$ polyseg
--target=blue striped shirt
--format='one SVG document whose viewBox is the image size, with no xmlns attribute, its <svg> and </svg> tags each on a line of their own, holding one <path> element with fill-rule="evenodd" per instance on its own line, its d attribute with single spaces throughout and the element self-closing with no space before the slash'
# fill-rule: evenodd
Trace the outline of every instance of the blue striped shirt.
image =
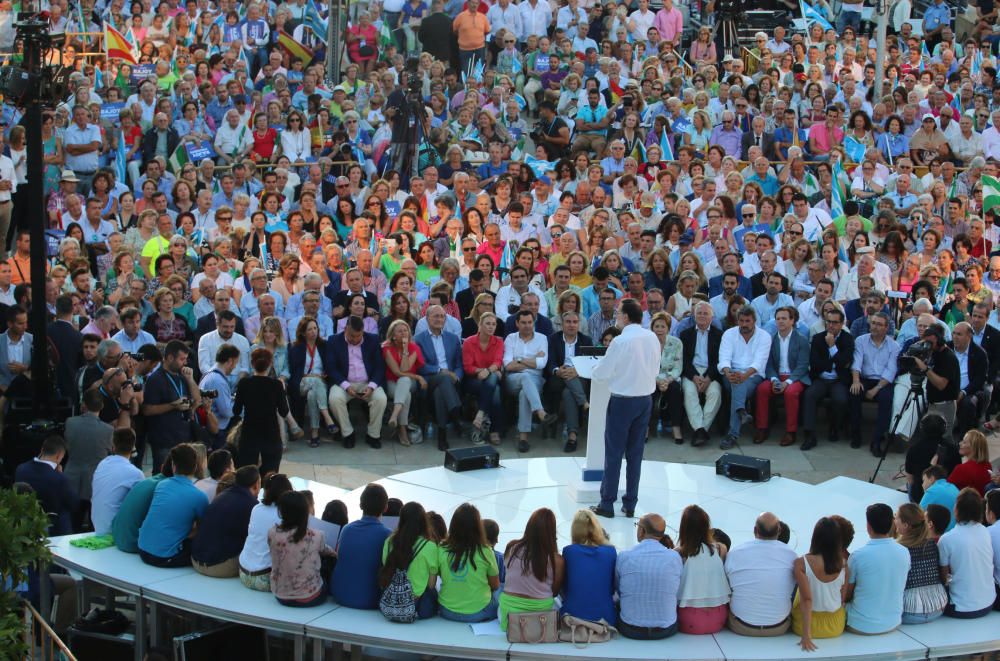
<svg viewBox="0 0 1000 661">
<path fill-rule="evenodd" d="M 631 549 L 619 553 L 616 564 L 615 575 L 619 596 L 621 620 L 633 626 L 667 628 L 677 621 L 677 597 L 683 566 L 680 556 L 676 551 L 663 547 L 657 539 L 645 539 Z"/>
</svg>

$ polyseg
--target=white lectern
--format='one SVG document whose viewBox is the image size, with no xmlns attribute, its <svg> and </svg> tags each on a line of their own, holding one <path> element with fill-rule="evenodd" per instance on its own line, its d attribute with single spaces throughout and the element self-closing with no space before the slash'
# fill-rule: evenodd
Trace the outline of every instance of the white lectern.
<svg viewBox="0 0 1000 661">
<path fill-rule="evenodd" d="M 590 502 L 595 505 L 600 499 L 600 487 L 604 472 L 605 452 L 605 432 L 607 409 L 610 396 L 607 381 L 591 379 L 593 371 L 600 358 L 591 356 L 575 356 L 572 363 L 580 377 L 591 381 L 589 414 L 585 465 L 578 480 L 573 483 L 570 490 L 577 502 Z"/>
</svg>

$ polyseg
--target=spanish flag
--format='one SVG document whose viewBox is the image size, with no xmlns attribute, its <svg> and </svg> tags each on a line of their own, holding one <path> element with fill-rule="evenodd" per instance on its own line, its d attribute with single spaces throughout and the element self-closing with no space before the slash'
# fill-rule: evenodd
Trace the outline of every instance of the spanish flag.
<svg viewBox="0 0 1000 661">
<path fill-rule="evenodd" d="M 307 65 L 312 62 L 314 56 L 313 51 L 302 44 L 293 39 L 290 35 L 283 31 L 279 31 L 278 38 L 278 44 L 290 54 L 290 56 L 297 58 Z"/>
<path fill-rule="evenodd" d="M 106 55 L 110 58 L 117 58 L 134 65 L 138 63 L 138 54 L 134 49 L 132 45 L 124 35 L 109 25 L 105 25 L 105 49 Z"/>
</svg>

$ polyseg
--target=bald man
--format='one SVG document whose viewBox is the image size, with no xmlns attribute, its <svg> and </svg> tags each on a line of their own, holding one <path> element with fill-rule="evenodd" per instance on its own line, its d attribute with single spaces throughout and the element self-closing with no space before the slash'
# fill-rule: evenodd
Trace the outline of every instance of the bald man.
<svg viewBox="0 0 1000 661">
<path fill-rule="evenodd" d="M 666 523 L 660 515 L 651 512 L 640 518 L 636 530 L 637 545 L 618 554 L 616 564 L 616 581 L 618 585 L 620 609 L 618 627 L 622 635 L 629 638 L 646 640 L 667 638 L 677 632 L 677 596 L 683 564 L 679 554 L 667 545 L 673 543 L 665 535 Z"/>
<path fill-rule="evenodd" d="M 797 556 L 795 551 L 778 539 L 782 524 L 777 516 L 770 512 L 764 512 L 757 518 L 754 528 L 754 539 L 734 547 L 726 558 L 725 567 L 732 591 L 728 621 L 729 628 L 736 634 L 757 637 L 781 636 L 789 630 L 792 595 L 795 585 L 793 566 Z"/>
</svg>

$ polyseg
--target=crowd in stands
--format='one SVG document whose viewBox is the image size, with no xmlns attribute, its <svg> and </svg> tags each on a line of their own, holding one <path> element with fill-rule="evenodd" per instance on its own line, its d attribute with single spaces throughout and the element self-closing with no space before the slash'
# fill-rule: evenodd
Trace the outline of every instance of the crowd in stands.
<svg viewBox="0 0 1000 661">
<path fill-rule="evenodd" d="M 506 631 L 509 614 L 553 610 L 589 621 L 604 620 L 630 639 L 663 639 L 676 633 L 711 634 L 725 628 L 744 636 L 777 636 L 794 631 L 803 650 L 816 650 L 816 641 L 850 632 L 872 635 L 890 632 L 901 624 L 922 624 L 944 616 L 973 619 L 1000 608 L 1000 490 L 989 490 L 985 499 L 976 488 L 948 485 L 938 464 L 924 471 L 924 500 L 892 508 L 879 502 L 866 508 L 867 543 L 848 552 L 856 534 L 852 523 L 838 514 L 820 518 L 811 532 L 797 531 L 805 552 L 800 556 L 788 545 L 790 530 L 774 513 L 764 512 L 753 524 L 753 540 L 733 546 L 726 532 L 713 527 L 708 513 L 697 504 L 685 507 L 673 538 L 663 517 L 649 512 L 636 521 L 636 544 L 616 550 L 593 512 L 582 508 L 569 523 L 571 543 L 558 549 L 556 515 L 546 507 L 531 513 L 522 536 L 498 550 L 499 526 L 468 503 L 457 506 L 449 521 L 418 503 L 390 499 L 383 485 L 369 484 L 360 495 L 361 518 L 349 523 L 345 503 L 331 500 L 318 519 L 312 492 L 295 490 L 285 474 L 261 474 L 255 465 L 235 469 L 228 450 L 216 450 L 206 460 L 191 443 L 174 446 L 159 473 L 146 479 L 126 460 L 135 436 L 128 430 L 117 430 L 114 439 L 115 454 L 100 462 L 93 482 L 94 518 L 99 533 L 111 532 L 116 547 L 158 567 L 192 566 L 202 576 L 239 579 L 247 589 L 270 592 L 285 606 L 306 607 L 332 600 L 348 608 L 386 611 L 384 595 L 401 583 L 414 620 L 437 616 L 457 622 L 482 622 L 497 618 Z M 58 464 L 66 445 L 54 437 L 46 442 L 40 460 L 24 466 L 18 477 L 44 495 L 40 464 Z"/>
<path fill-rule="evenodd" d="M 599 4 L 538 2 L 358 3 L 344 13 L 347 52 L 333 86 L 322 55 L 324 10 L 311 0 L 219 7 L 208 1 L 129 6 L 114 0 L 87 12 L 52 11 L 51 29 L 69 35 L 61 58 L 72 67 L 69 98 L 46 116 L 44 128 L 48 222 L 53 238 L 44 299 L 56 391 L 85 416 L 137 432 L 140 464 L 147 447 L 157 468 L 176 443 L 194 441 L 215 449 L 232 442 L 235 465 L 279 470 L 282 446 L 301 437 L 351 448 L 360 438 L 352 403 L 368 410 L 363 441 L 377 449 L 386 437 L 406 446 L 432 435 L 443 450 L 471 419 L 473 442 L 499 444 L 508 432 L 523 453 L 537 424 L 574 452 L 590 389 L 572 366 L 579 349 L 612 341 L 618 299 L 635 298 L 664 347 L 650 434 L 703 446 L 718 422 L 720 447 L 731 448 L 747 430 L 762 444 L 776 425 L 782 446 L 844 437 L 876 454 L 913 434 L 922 411 L 906 397 L 919 388 L 956 438 L 988 421 L 1000 364 L 1000 229 L 994 225 L 1000 141 L 1000 105 L 989 11 L 961 39 L 944 4 L 921 21 L 894 10 L 881 89 L 874 79 L 876 50 L 850 8 L 808 19 L 806 31 L 758 33 L 745 61 L 719 52 L 709 33 L 684 28 L 714 20 L 697 5 L 630 8 L 625 14 Z M 0 267 L 0 300 L 8 328 L 0 338 L 2 407 L 30 392 L 31 331 L 30 236 L 24 228 L 25 135 L 9 120 L 0 186 L 0 235 L 12 221 L 10 257 Z M 81 22 L 128 32 L 149 75 L 118 59 L 80 57 Z M 862 433 L 863 403 L 876 404 L 875 425 Z M 783 400 L 783 419 L 774 425 L 769 407 Z M 287 36 L 309 48 L 289 51 Z"/>
<path fill-rule="evenodd" d="M 618 300 L 635 299 L 663 348 L 649 437 L 730 448 L 746 433 L 805 450 L 843 438 L 880 456 L 899 440 L 910 440 L 905 469 L 913 502 L 967 499 L 997 484 L 980 429 L 993 430 L 1000 370 L 1000 201 L 1000 88 L 993 2 L 978 2 L 971 26 L 961 26 L 943 1 L 916 18 L 905 1 L 894 5 L 881 80 L 875 80 L 877 49 L 855 4 L 818 5 L 802 31 L 778 25 L 735 58 L 703 28 L 716 20 L 700 3 L 613 5 L 584 0 L 356 2 L 342 13 L 346 50 L 335 85 L 324 60 L 326 4 L 313 2 L 86 2 L 80 11 L 52 0 L 49 32 L 68 35 L 56 57 L 71 68 L 68 98 L 44 117 L 45 196 L 50 246 L 43 300 L 32 299 L 27 193 L 26 137 L 18 109 L 4 104 L 0 180 L 0 379 L 0 412 L 31 393 L 33 352 L 48 351 L 55 393 L 74 408 L 63 440 L 47 441 L 40 459 L 20 467 L 53 513 L 53 534 L 131 519 L 123 540 L 152 564 L 173 562 L 192 522 L 213 514 L 202 495 L 234 467 L 237 489 L 223 502 L 235 511 L 249 507 L 260 475 L 278 471 L 287 442 L 381 445 L 387 438 L 406 447 L 433 435 L 440 450 L 469 435 L 475 444 L 512 442 L 523 453 L 538 426 L 572 453 L 589 409 L 589 386 L 572 365 L 581 350 L 615 341 Z M 329 553 L 303 523 L 303 502 L 264 491 L 268 509 L 239 555 L 245 582 L 259 587 L 275 552 L 279 598 L 312 598 L 318 579 L 281 570 Z M 573 572 L 545 540 L 510 548 L 522 568 L 497 606 L 508 613 L 573 588 Z M 478 530 L 455 535 L 453 556 L 422 549 L 424 573 L 441 579 L 440 613 L 468 614 L 490 607 L 496 584 L 487 552 L 476 599 L 448 595 L 449 575 L 477 556 Z M 824 523 L 810 558 L 793 569 L 815 613 L 837 613 L 837 571 L 852 585 L 857 573 L 838 559 L 836 537 Z M 136 42 L 138 64 L 80 54 L 101 49 L 88 35 L 108 25 Z M 721 621 L 722 580 L 710 577 L 714 545 L 706 536 L 707 555 L 696 562 L 713 594 L 695 599 L 706 620 Z M 175 473 L 164 485 L 174 526 L 140 527 L 148 509 L 158 517 L 161 466 Z M 47 309 L 46 348 L 34 347 L 28 312 L 42 304 Z M 942 599 L 926 571 L 905 585 L 916 601 Z M 775 625 L 780 607 L 757 616 L 755 603 L 746 612 L 750 628 Z M 891 624 L 865 608 L 854 616 L 859 631 Z M 627 625 L 669 630 L 672 613 L 655 621 L 627 615 Z M 884 511 L 869 514 L 873 536 L 890 534 Z M 645 520 L 638 533 L 653 541 L 665 533 L 657 520 Z M 216 461 L 174 456 L 191 442 Z M 211 545 L 194 561 L 213 568 L 221 558 Z M 958 612 L 976 611 L 983 598 L 958 600 Z M 914 512 L 896 530 L 920 528 Z M 0 48 L 13 39 L 7 24 L 0 28 Z M 681 542 L 688 563 L 702 553 Z M 926 411 L 912 401 L 917 390 L 926 395 Z M 140 478 L 149 458 L 157 478 Z M 53 474 L 69 452 L 65 475 Z M 873 551 L 868 570 L 885 560 Z"/>
</svg>

